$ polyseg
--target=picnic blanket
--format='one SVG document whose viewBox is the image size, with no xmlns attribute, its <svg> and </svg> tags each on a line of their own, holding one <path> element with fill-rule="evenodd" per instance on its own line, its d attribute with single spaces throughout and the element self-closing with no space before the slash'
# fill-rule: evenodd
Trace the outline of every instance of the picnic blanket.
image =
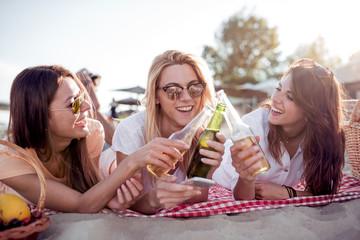
<svg viewBox="0 0 360 240">
<path fill-rule="evenodd" d="M 166 217 L 194 217 L 207 216 L 221 214 L 232 214 L 260 210 L 280 208 L 288 206 L 318 206 L 347 201 L 355 199 L 360 199 L 360 181 L 346 174 L 344 174 L 340 190 L 338 194 L 336 194 L 332 197 L 329 195 L 298 197 L 280 200 L 248 200 L 234 201 L 230 190 L 225 188 L 218 184 L 210 188 L 209 191 L 208 201 L 194 204 L 179 204 L 179 205 L 167 210 L 163 209 L 158 210 L 155 215 L 145 215 L 131 210 L 119 211 L 114 211 L 115 214 L 120 217 L 145 217 L 149 218 Z M 299 184 L 295 189 L 300 190 L 305 190 L 303 184 Z"/>
<path fill-rule="evenodd" d="M 320 206 L 332 203 L 336 203 L 348 201 L 355 199 L 360 199 L 360 181 L 344 173 L 339 193 L 332 196 L 328 195 L 298 197 L 280 200 L 248 200 L 234 201 L 230 190 L 225 188 L 218 184 L 210 188 L 209 191 L 208 201 L 194 204 L 180 204 L 170 209 L 160 209 L 153 215 L 146 215 L 131 210 L 119 211 L 114 210 L 109 212 L 115 214 L 120 217 L 142 217 L 147 218 L 170 217 L 194 217 L 207 216 L 221 214 L 233 214 L 260 210 L 282 208 L 288 206 L 294 206 L 298 207 L 303 206 Z M 59 213 L 59 212 L 47 209 L 43 211 L 48 215 Z M 300 184 L 294 188 L 301 191 L 305 188 L 303 184 Z M 108 214 L 109 211 L 103 211 Z"/>
</svg>

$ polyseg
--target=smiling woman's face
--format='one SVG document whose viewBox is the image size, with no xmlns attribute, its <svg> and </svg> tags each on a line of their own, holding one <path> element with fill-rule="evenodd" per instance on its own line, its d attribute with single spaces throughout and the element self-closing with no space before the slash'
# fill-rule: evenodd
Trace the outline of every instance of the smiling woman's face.
<svg viewBox="0 0 360 240">
<path fill-rule="evenodd" d="M 51 102 L 49 107 L 50 111 L 49 126 L 51 134 L 52 139 L 55 144 L 60 143 L 62 145 L 68 141 L 70 145 L 71 140 L 77 138 L 82 138 L 88 135 L 89 131 L 86 120 L 87 112 L 90 108 L 89 103 L 85 100 L 83 100 L 81 106 L 79 114 L 74 114 L 71 106 L 76 98 L 80 96 L 80 89 L 72 78 L 66 76 L 61 82 L 52 102 Z"/>
<path fill-rule="evenodd" d="M 195 72 L 191 66 L 187 64 L 180 65 L 174 65 L 167 67 L 162 71 L 157 91 L 156 92 L 156 104 L 160 104 L 160 113 L 162 116 L 161 129 L 162 133 L 166 134 L 170 134 L 181 129 L 193 119 L 199 111 L 201 97 L 196 98 L 192 98 L 186 88 L 189 84 L 198 83 L 202 82 L 198 78 Z M 173 85 L 181 86 L 185 89 L 179 94 L 179 99 L 172 100 L 168 99 L 168 94 L 161 88 L 168 86 L 175 86 Z"/>
<path fill-rule="evenodd" d="M 301 128 L 305 126 L 305 116 L 303 111 L 293 100 L 291 88 L 291 74 L 290 74 L 280 81 L 278 86 L 272 95 L 271 100 L 271 111 L 269 117 L 269 122 L 275 125 L 279 125 L 283 127 L 292 127 Z"/>
</svg>

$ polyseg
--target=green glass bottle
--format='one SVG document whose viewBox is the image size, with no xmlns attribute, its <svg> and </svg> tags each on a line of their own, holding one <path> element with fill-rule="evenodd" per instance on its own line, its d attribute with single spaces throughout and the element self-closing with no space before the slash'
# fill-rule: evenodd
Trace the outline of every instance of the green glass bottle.
<svg viewBox="0 0 360 240">
<path fill-rule="evenodd" d="M 223 118 L 223 115 L 225 111 L 225 105 L 222 103 L 217 104 L 217 105 L 213 115 L 206 129 L 202 133 L 199 138 L 195 151 L 189 165 L 187 172 L 187 178 L 198 177 L 207 178 L 208 173 L 211 167 L 211 166 L 202 162 L 201 160 L 204 156 L 199 153 L 199 149 L 205 149 L 213 151 L 216 150 L 208 146 L 206 142 L 209 140 L 220 141 L 216 137 L 216 133 L 220 131 L 221 126 Z"/>
</svg>

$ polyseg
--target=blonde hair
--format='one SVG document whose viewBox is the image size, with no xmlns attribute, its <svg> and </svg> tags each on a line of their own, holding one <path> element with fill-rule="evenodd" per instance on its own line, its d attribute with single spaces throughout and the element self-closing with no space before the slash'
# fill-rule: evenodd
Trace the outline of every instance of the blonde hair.
<svg viewBox="0 0 360 240">
<path fill-rule="evenodd" d="M 191 66 L 201 82 L 206 83 L 206 86 L 202 95 L 199 109 L 197 113 L 201 111 L 206 104 L 214 105 L 215 103 L 214 99 L 215 93 L 212 76 L 206 63 L 203 58 L 192 54 L 190 54 L 175 50 L 168 50 L 154 58 L 148 74 L 147 88 L 143 102 L 146 108 L 145 133 L 146 144 L 156 137 L 161 137 L 160 128 L 160 105 L 155 103 L 157 89 L 162 71 L 169 66 L 176 65 L 187 64 Z"/>
</svg>

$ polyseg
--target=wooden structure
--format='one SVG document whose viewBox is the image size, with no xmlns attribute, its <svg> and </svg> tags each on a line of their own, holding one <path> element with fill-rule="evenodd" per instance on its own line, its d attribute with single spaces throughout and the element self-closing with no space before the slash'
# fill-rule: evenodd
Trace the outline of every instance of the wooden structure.
<svg viewBox="0 0 360 240">
<path fill-rule="evenodd" d="M 270 97 L 278 83 L 279 79 L 272 78 L 266 81 L 256 84 L 246 83 L 246 84 L 234 86 L 232 85 L 225 85 L 221 87 L 216 87 L 216 91 L 222 88 L 229 98 L 233 105 L 237 108 L 241 115 L 245 114 L 251 111 L 256 108 L 259 103 L 265 100 Z"/>
<path fill-rule="evenodd" d="M 353 99 L 360 99 L 360 52 L 357 56 L 352 59 L 345 65 L 335 69 L 334 74 L 343 85 L 347 94 Z"/>
</svg>

